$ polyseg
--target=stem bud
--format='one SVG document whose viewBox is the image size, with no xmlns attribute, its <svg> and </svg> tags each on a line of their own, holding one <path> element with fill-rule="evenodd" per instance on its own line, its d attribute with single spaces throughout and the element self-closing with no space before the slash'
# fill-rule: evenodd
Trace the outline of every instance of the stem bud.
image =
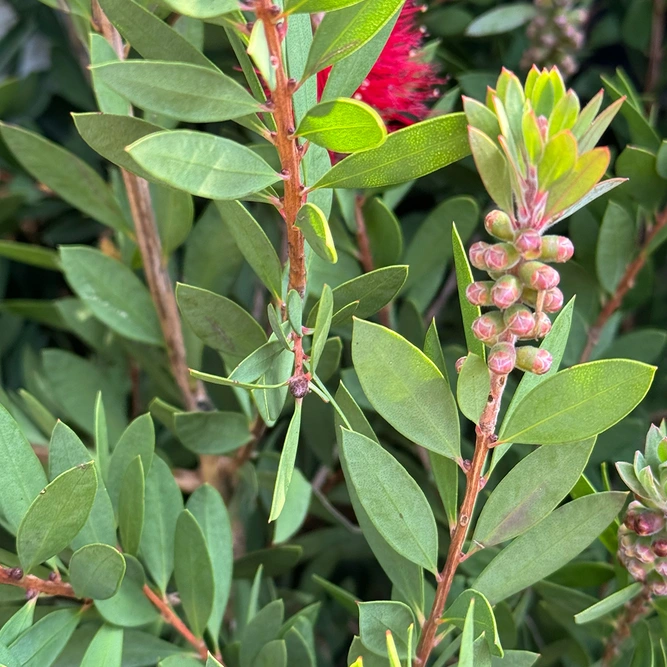
<svg viewBox="0 0 667 667">
<path fill-rule="evenodd" d="M 491 296 L 491 290 L 494 284 L 492 281 L 478 281 L 470 284 L 466 289 L 466 298 L 472 305 L 481 306 L 486 306 L 491 305 L 492 301 Z"/>
<path fill-rule="evenodd" d="M 482 270 L 488 270 L 484 257 L 486 250 L 490 247 L 489 244 L 480 241 L 473 244 L 469 250 L 469 256 L 471 264 L 476 268 Z"/>
<path fill-rule="evenodd" d="M 547 350 L 538 348 L 531 346 L 523 346 L 516 349 L 516 366 L 524 371 L 533 373 L 538 375 L 542 375 L 550 370 L 553 361 L 552 356 Z"/>
<path fill-rule="evenodd" d="M 553 235 L 548 235 L 543 238 L 542 250 L 540 258 L 544 261 L 562 263 L 569 261 L 572 257 L 574 253 L 574 247 L 572 242 L 568 237 Z"/>
<path fill-rule="evenodd" d="M 495 306 L 501 310 L 505 310 L 514 304 L 520 299 L 522 292 L 522 286 L 518 278 L 512 275 L 505 275 L 495 282 L 491 290 L 491 298 Z"/>
<path fill-rule="evenodd" d="M 514 305 L 505 312 L 504 321 L 511 333 L 519 337 L 524 337 L 531 334 L 535 327 L 535 319 L 533 314 L 526 306 L 520 305 Z"/>
<path fill-rule="evenodd" d="M 484 260 L 490 271 L 504 271 L 513 267 L 520 261 L 520 256 L 515 247 L 509 243 L 503 243 L 501 244 L 495 244 L 488 247 L 484 255 Z"/>
<path fill-rule="evenodd" d="M 557 271 L 548 265 L 535 261 L 530 261 L 521 265 L 518 270 L 518 276 L 525 285 L 539 291 L 548 290 L 556 287 L 559 283 L 560 277 Z"/>
<path fill-rule="evenodd" d="M 495 343 L 498 336 L 506 329 L 503 319 L 502 314 L 498 312 L 493 312 L 482 315 L 475 320 L 472 325 L 472 330 L 476 338 L 486 343 L 491 344 Z"/>
<path fill-rule="evenodd" d="M 516 352 L 513 344 L 502 342 L 494 345 L 489 354 L 488 359 L 488 367 L 490 371 L 498 375 L 507 375 L 514 369 L 516 361 Z"/>
</svg>

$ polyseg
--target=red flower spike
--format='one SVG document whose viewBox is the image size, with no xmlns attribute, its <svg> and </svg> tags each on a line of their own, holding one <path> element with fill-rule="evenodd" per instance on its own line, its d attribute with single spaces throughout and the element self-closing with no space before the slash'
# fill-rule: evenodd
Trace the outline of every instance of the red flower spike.
<svg viewBox="0 0 667 667">
<path fill-rule="evenodd" d="M 444 85 L 444 80 L 437 75 L 435 66 L 423 60 L 421 54 L 425 33 L 418 23 L 417 16 L 425 10 L 412 0 L 408 0 L 404 6 L 383 50 L 364 81 L 354 94 L 354 98 L 364 102 L 376 109 L 388 126 L 389 132 L 425 119 L 430 111 L 428 103 L 439 96 L 438 86 Z M 320 96 L 326 84 L 330 70 L 326 69 L 318 73 L 318 96 Z"/>
</svg>

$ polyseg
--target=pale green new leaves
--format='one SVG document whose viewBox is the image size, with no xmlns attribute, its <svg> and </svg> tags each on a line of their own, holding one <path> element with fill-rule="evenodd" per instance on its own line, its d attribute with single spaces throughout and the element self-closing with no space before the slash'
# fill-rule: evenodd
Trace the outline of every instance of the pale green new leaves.
<svg viewBox="0 0 667 667">
<path fill-rule="evenodd" d="M 298 212 L 295 225 L 301 230 L 304 235 L 306 240 L 316 254 L 327 262 L 334 263 L 338 262 L 338 256 L 328 222 L 324 214 L 320 208 L 312 203 L 305 203 Z"/>
<path fill-rule="evenodd" d="M 456 404 L 448 383 L 433 362 L 420 350 L 396 333 L 381 326 L 355 318 L 352 347 L 353 362 L 364 392 L 373 406 L 388 422 L 408 439 L 434 452 L 455 459 L 460 458 L 459 425 Z"/>
</svg>

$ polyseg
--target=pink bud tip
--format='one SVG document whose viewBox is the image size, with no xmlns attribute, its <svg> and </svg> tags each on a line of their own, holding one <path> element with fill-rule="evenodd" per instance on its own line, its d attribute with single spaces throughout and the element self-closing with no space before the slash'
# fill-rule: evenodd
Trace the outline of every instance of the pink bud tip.
<svg viewBox="0 0 667 667">
<path fill-rule="evenodd" d="M 510 343 L 497 343 L 491 350 L 488 357 L 488 367 L 490 371 L 498 375 L 507 375 L 514 369 L 516 360 L 516 354 L 514 346 Z"/>
<path fill-rule="evenodd" d="M 489 244 L 480 241 L 473 244 L 469 250 L 469 256 L 471 264 L 476 268 L 482 270 L 487 270 L 488 268 L 484 258 L 486 250 L 489 248 Z"/>
<path fill-rule="evenodd" d="M 519 276 L 525 284 L 539 291 L 552 289 L 558 285 L 560 277 L 557 271 L 551 267 L 540 262 L 530 261 L 522 265 L 519 269 Z"/>
<path fill-rule="evenodd" d="M 484 223 L 486 230 L 490 235 L 495 237 L 504 241 L 510 241 L 513 239 L 514 233 L 512 222 L 508 214 L 500 210 L 493 210 L 486 215 Z"/>
<path fill-rule="evenodd" d="M 538 348 L 531 346 L 524 346 L 517 349 L 517 358 L 516 365 L 522 370 L 539 375 L 541 375 L 549 371 L 552 365 L 553 360 L 551 355 L 547 350 Z"/>
<path fill-rule="evenodd" d="M 563 294 L 561 290 L 557 288 L 553 288 L 553 289 L 546 291 L 544 295 L 543 308 L 544 311 L 550 313 L 558 312 L 562 308 L 564 300 Z"/>
<path fill-rule="evenodd" d="M 457 373 L 460 373 L 463 366 L 467 358 L 468 357 L 464 356 L 459 358 L 458 358 L 455 363 L 455 368 Z"/>
<path fill-rule="evenodd" d="M 653 582 L 650 587 L 653 595 L 660 597 L 667 596 L 667 583 L 663 582 Z"/>
<path fill-rule="evenodd" d="M 519 337 L 524 337 L 530 335 L 535 326 L 535 320 L 532 312 L 527 307 L 521 306 L 514 306 L 505 313 L 505 322 L 511 333 Z"/>
<path fill-rule="evenodd" d="M 504 271 L 512 267 L 518 262 L 520 258 L 514 247 L 510 244 L 496 244 L 488 247 L 484 255 L 484 260 L 487 266 L 490 271 Z"/>
<path fill-rule="evenodd" d="M 535 328 L 533 334 L 534 337 L 540 339 L 545 337 L 551 330 L 552 324 L 550 319 L 547 314 L 543 312 L 541 313 L 535 313 Z"/>
<path fill-rule="evenodd" d="M 665 524 L 664 517 L 656 512 L 650 512 L 650 511 L 642 514 L 637 517 L 635 523 L 635 529 L 638 534 L 644 536 L 652 535 L 663 529 Z"/>
<path fill-rule="evenodd" d="M 536 259 L 540 256 L 542 248 L 542 238 L 538 231 L 531 229 L 525 229 L 518 233 L 515 239 L 514 244 L 517 249 L 525 259 L 530 260 Z"/>
<path fill-rule="evenodd" d="M 494 284 L 489 281 L 478 281 L 470 284 L 466 289 L 466 298 L 472 305 L 479 306 L 486 306 L 491 304 L 491 288 Z"/>
<path fill-rule="evenodd" d="M 488 313 L 477 318 L 472 325 L 472 330 L 476 338 L 484 342 L 493 342 L 504 329 L 504 324 L 502 321 L 502 316 L 498 313 Z"/>
<path fill-rule="evenodd" d="M 495 306 L 503 311 L 508 308 L 518 301 L 522 293 L 522 286 L 519 280 L 514 275 L 505 275 L 495 282 L 491 290 L 491 298 Z"/>
<path fill-rule="evenodd" d="M 562 263 L 569 261 L 572 257 L 574 253 L 574 247 L 572 242 L 568 237 L 552 235 L 552 236 L 544 236 L 541 257 L 544 261 Z"/>
<path fill-rule="evenodd" d="M 545 349 L 538 349 L 538 350 L 535 356 L 531 370 L 534 374 L 541 375 L 547 373 L 551 368 L 553 360 L 552 355 Z"/>
<path fill-rule="evenodd" d="M 652 546 L 655 554 L 659 557 L 667 557 L 667 540 L 663 539 L 659 539 L 654 542 Z"/>
</svg>

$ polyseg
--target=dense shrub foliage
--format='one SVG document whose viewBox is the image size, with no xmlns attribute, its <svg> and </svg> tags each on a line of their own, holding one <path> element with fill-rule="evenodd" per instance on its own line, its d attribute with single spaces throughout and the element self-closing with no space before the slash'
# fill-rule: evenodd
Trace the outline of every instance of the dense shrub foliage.
<svg viewBox="0 0 667 667">
<path fill-rule="evenodd" d="M 9 667 L 390 667 L 667 666 L 667 376 L 664 371 L 666 333 L 667 137 L 663 51 L 665 0 L 433 1 L 422 7 L 409 0 L 88 0 L 0 0 L 0 606 L 0 664 Z"/>
</svg>

